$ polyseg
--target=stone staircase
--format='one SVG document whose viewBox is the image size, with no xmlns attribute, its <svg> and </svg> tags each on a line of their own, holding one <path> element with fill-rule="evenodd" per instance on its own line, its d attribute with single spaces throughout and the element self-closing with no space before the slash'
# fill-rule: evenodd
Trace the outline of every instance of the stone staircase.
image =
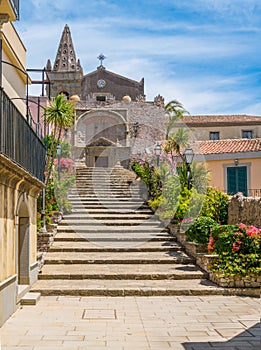
<svg viewBox="0 0 261 350">
<path fill-rule="evenodd" d="M 70 190 L 69 198 L 73 206 L 72 213 L 64 216 L 58 227 L 58 231 L 53 244 L 46 256 L 44 266 L 38 280 L 33 287 L 33 292 L 39 292 L 43 295 L 115 296 L 124 296 L 137 295 L 141 296 L 162 295 L 200 295 L 223 294 L 225 290 L 207 280 L 207 274 L 194 264 L 194 260 L 185 253 L 183 248 L 167 230 L 149 208 L 144 200 L 140 195 L 140 186 L 135 185 L 135 177 L 133 173 L 117 165 L 114 169 L 94 168 L 87 168 L 77 169 L 77 178 L 76 187 Z"/>
</svg>

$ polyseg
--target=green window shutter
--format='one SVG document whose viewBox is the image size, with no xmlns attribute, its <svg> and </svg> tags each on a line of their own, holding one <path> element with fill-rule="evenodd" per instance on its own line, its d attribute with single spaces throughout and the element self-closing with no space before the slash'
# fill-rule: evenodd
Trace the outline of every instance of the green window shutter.
<svg viewBox="0 0 261 350">
<path fill-rule="evenodd" d="M 227 190 L 228 194 L 235 194 L 237 192 L 236 175 L 236 168 L 234 167 L 228 167 L 227 170 Z"/>
<path fill-rule="evenodd" d="M 246 197 L 247 195 L 247 167 L 245 166 L 241 166 L 243 167 L 237 167 L 237 176 L 238 188 L 238 192 L 242 192 Z"/>
<path fill-rule="evenodd" d="M 227 170 L 227 190 L 228 194 L 234 194 L 238 192 L 242 192 L 246 197 L 248 192 L 247 185 L 247 167 L 245 166 L 237 166 L 235 167 L 228 167 Z"/>
</svg>

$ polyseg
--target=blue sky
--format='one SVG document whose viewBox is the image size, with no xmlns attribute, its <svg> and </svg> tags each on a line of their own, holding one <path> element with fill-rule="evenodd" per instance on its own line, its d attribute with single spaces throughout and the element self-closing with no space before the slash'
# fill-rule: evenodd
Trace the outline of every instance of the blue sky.
<svg viewBox="0 0 261 350">
<path fill-rule="evenodd" d="M 77 58 L 80 58 L 85 74 L 96 69 L 99 63 L 96 57 L 103 52 L 107 58 L 103 65 L 109 70 L 138 81 L 144 76 L 147 100 L 153 100 L 156 95 L 162 94 L 166 102 L 177 98 L 191 114 L 246 114 L 261 115 L 261 0 L 143 0 L 109 1 L 99 0 L 20 0 L 20 21 L 15 25 L 27 49 L 28 68 L 43 68 L 48 58 L 54 61 L 63 28 L 67 22 L 71 30 Z"/>
</svg>

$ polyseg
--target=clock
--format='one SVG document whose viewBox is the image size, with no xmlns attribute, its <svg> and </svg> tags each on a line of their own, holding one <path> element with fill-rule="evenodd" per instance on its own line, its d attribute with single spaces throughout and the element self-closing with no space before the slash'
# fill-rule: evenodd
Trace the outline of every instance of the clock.
<svg viewBox="0 0 261 350">
<path fill-rule="evenodd" d="M 99 88 L 103 88 L 106 84 L 105 80 L 101 79 L 99 80 L 98 80 L 97 84 Z"/>
</svg>

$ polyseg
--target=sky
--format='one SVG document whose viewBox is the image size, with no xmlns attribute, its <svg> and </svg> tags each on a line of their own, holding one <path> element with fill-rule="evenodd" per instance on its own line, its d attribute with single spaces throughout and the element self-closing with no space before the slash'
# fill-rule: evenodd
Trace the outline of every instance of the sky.
<svg viewBox="0 0 261 350">
<path fill-rule="evenodd" d="M 101 52 L 107 57 L 103 64 L 108 70 L 137 81 L 144 77 L 145 81 L 145 93 L 148 101 L 152 101 L 159 93 L 164 97 L 166 103 L 174 99 L 178 99 L 191 114 L 238 114 L 261 115 L 261 0 L 127 0 L 123 1 L 109 0 L 20 0 L 20 21 L 14 24 L 27 49 L 27 68 L 44 68 L 49 57 L 54 62 L 63 29 L 66 23 L 70 27 L 77 58 L 80 59 L 85 74 L 94 71 L 99 64 L 97 57 Z M 35 86 L 30 94 L 36 94 Z"/>
</svg>

